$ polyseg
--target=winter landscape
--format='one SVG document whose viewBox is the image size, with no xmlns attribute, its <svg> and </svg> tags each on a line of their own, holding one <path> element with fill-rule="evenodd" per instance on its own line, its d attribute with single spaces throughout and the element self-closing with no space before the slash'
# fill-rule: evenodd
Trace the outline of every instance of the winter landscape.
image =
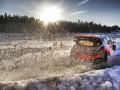
<svg viewBox="0 0 120 90">
<path fill-rule="evenodd" d="M 0 90 L 120 90 L 120 9 L 120 0 L 0 0 Z M 93 36 L 106 36 L 110 38 L 96 37 Z M 87 59 L 90 61 L 83 62 Z"/>
<path fill-rule="evenodd" d="M 70 61 L 70 50 L 74 43 L 73 40 L 73 36 L 76 35 L 87 35 L 85 34 L 79 34 L 81 33 L 76 34 L 58 35 L 54 35 L 55 39 L 54 41 L 53 36 L 49 36 L 49 38 L 45 37 L 43 39 L 43 35 L 37 34 L 22 34 L 24 33 L 18 34 L 13 33 L 9 34 L 3 33 L 0 36 L 1 40 L 0 45 L 0 54 L 1 52 L 0 61 L 0 90 L 120 90 L 120 61 L 120 35 L 118 34 L 103 34 L 101 35 L 106 35 L 111 38 L 116 42 L 117 48 L 116 53 L 113 53 L 113 54 L 108 62 L 109 65 L 106 65 L 106 67 L 96 70 L 91 70 L 88 68 L 84 66 L 79 65 L 79 63 L 75 65 L 71 65 L 69 61 Z M 100 34 L 95 34 L 98 35 Z"/>
</svg>

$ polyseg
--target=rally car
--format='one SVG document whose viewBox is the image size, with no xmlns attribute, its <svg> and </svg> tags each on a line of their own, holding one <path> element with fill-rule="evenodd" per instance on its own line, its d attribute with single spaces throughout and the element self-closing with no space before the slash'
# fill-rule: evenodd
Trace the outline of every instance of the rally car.
<svg viewBox="0 0 120 90">
<path fill-rule="evenodd" d="M 75 45 L 73 45 L 72 49 L 71 47 L 70 57 L 72 61 L 73 62 L 77 60 L 80 62 L 85 62 L 85 63 L 89 62 L 95 65 L 97 65 L 98 63 L 98 65 L 102 63 L 103 64 L 107 62 L 112 53 L 116 51 L 116 46 L 114 41 L 108 37 L 106 36 L 102 36 L 102 35 L 100 36 L 74 36 L 74 39 Z"/>
</svg>

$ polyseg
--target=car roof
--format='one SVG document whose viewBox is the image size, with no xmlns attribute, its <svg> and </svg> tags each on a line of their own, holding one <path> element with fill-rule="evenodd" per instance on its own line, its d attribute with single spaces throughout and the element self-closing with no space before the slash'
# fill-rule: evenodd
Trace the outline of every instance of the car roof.
<svg viewBox="0 0 120 90">
<path fill-rule="evenodd" d="M 103 35 L 84 35 L 80 36 L 74 36 L 74 39 L 81 38 L 94 38 L 101 39 L 101 40 L 105 38 L 107 36 Z"/>
</svg>

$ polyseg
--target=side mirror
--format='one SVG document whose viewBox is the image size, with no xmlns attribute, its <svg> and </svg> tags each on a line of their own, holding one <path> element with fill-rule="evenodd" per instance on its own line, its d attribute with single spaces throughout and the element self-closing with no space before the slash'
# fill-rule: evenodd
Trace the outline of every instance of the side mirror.
<svg viewBox="0 0 120 90">
<path fill-rule="evenodd" d="M 115 43 L 115 41 L 112 42 Z"/>
</svg>

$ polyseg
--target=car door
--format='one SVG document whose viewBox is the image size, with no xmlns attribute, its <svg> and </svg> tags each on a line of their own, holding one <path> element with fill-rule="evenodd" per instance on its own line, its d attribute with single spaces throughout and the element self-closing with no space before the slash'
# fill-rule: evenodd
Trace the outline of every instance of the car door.
<svg viewBox="0 0 120 90">
<path fill-rule="evenodd" d="M 105 38 L 107 37 L 103 38 L 103 43 L 105 48 L 109 48 L 110 44 L 109 46 L 109 42 L 107 38 Z"/>
<path fill-rule="evenodd" d="M 110 49 L 113 49 L 113 45 L 112 40 L 108 37 L 106 37 L 107 41 L 107 45 L 108 44 Z"/>
<path fill-rule="evenodd" d="M 114 50 L 115 52 L 116 48 L 116 44 L 115 46 L 112 41 L 109 37 L 105 37 L 103 40 L 104 46 L 106 50 L 106 51 L 110 52 Z"/>
<path fill-rule="evenodd" d="M 109 42 L 109 38 L 108 40 L 107 37 L 103 38 L 103 43 L 105 50 L 109 55 L 112 49 L 111 48 L 111 44 Z"/>
<path fill-rule="evenodd" d="M 114 42 L 109 38 L 107 37 L 110 47 L 112 50 L 116 51 L 116 46 Z"/>
</svg>

